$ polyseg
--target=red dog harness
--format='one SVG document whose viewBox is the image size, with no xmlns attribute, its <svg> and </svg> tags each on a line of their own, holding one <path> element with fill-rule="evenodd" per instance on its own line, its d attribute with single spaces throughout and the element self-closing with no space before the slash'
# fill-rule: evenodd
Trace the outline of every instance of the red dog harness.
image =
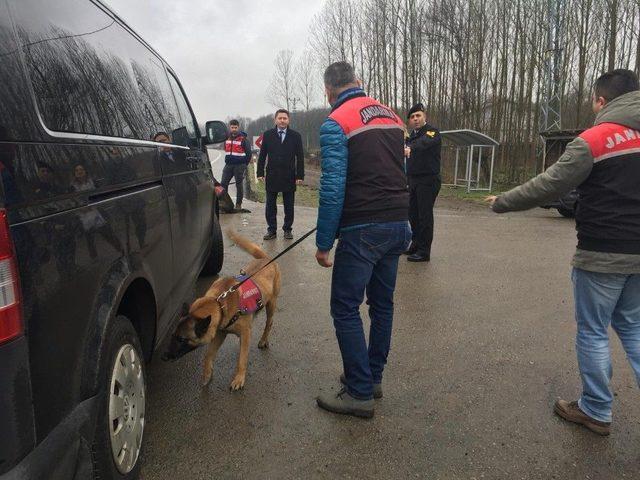
<svg viewBox="0 0 640 480">
<path fill-rule="evenodd" d="M 240 304 L 239 311 L 242 314 L 251 314 L 257 312 L 263 307 L 262 302 L 262 296 L 258 287 L 254 281 L 250 279 L 247 279 L 248 275 L 240 275 L 235 277 L 235 278 L 239 283 L 246 279 L 248 280 L 241 284 L 238 290 L 240 297 Z"/>
<path fill-rule="evenodd" d="M 240 301 L 238 310 L 224 328 L 224 330 L 228 330 L 239 318 L 242 315 L 254 314 L 263 308 L 262 297 L 261 293 L 256 283 L 245 274 L 242 274 L 235 277 L 236 281 L 241 282 L 237 289 Z"/>
</svg>

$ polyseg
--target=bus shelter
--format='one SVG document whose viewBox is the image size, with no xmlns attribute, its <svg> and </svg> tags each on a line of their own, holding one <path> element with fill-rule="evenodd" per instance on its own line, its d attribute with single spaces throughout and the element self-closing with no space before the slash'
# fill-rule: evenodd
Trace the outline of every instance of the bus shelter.
<svg viewBox="0 0 640 480">
<path fill-rule="evenodd" d="M 446 185 L 457 187 L 465 187 L 467 192 L 476 191 L 491 191 L 492 187 L 496 148 L 500 145 L 496 140 L 480 132 L 468 129 L 461 130 L 449 130 L 440 132 L 444 142 L 455 149 L 455 163 L 452 183 Z"/>
</svg>

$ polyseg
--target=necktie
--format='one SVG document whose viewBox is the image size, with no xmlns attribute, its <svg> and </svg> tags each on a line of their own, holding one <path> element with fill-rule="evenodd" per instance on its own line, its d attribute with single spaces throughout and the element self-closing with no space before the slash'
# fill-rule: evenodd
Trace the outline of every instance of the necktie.
<svg viewBox="0 0 640 480">
<path fill-rule="evenodd" d="M 284 139 L 284 134 L 285 134 L 284 130 L 279 130 L 278 132 L 279 134 L 281 143 L 283 143 Z"/>
</svg>

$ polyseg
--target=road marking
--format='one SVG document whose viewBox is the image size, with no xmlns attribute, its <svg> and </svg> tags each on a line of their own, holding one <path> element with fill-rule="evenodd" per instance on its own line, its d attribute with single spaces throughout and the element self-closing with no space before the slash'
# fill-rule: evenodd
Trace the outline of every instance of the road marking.
<svg viewBox="0 0 640 480">
<path fill-rule="evenodd" d="M 210 162 L 212 165 L 218 161 L 222 158 L 222 152 L 218 150 L 210 149 L 208 149 Z M 215 156 L 215 159 L 212 159 L 212 154 L 216 155 Z"/>
</svg>

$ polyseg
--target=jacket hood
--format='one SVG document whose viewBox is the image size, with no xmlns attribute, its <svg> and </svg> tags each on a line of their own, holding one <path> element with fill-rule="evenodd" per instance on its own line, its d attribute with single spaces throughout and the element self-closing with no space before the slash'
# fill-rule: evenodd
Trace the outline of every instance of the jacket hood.
<svg viewBox="0 0 640 480">
<path fill-rule="evenodd" d="M 596 117 L 595 121 L 595 125 L 606 123 L 614 123 L 626 126 L 640 131 L 640 91 L 634 91 L 620 96 L 608 103 L 600 112 Z"/>
</svg>

